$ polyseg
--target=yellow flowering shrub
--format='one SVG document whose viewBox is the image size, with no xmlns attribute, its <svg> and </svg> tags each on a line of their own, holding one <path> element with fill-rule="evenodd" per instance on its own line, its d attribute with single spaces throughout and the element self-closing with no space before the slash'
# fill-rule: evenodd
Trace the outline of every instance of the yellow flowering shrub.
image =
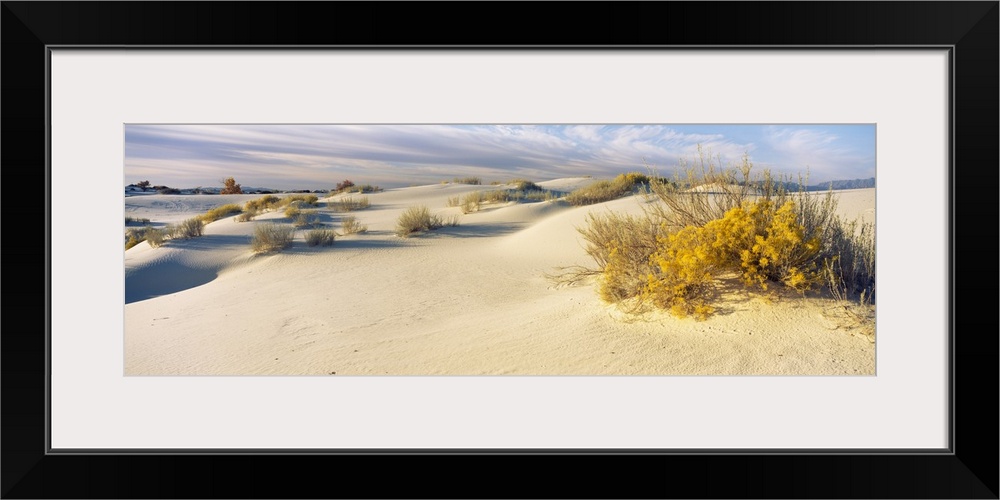
<svg viewBox="0 0 1000 500">
<path fill-rule="evenodd" d="M 747 202 L 726 212 L 722 218 L 713 220 L 700 227 L 688 226 L 678 232 L 657 238 L 659 246 L 649 259 L 655 271 L 650 273 L 644 294 L 651 303 L 678 316 L 694 315 L 702 320 L 714 311 L 710 304 L 716 279 L 724 272 L 737 272 L 746 285 L 766 290 L 769 282 L 778 282 L 799 290 L 806 290 L 820 279 L 815 263 L 821 245 L 818 237 L 805 234 L 805 228 L 798 223 L 794 201 L 788 201 L 778 208 L 769 199 L 756 202 Z"/>
</svg>

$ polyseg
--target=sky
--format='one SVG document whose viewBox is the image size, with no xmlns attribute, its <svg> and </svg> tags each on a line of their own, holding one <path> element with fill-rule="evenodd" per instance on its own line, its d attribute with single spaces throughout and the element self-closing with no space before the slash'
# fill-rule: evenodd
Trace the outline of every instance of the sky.
<svg viewBox="0 0 1000 500">
<path fill-rule="evenodd" d="M 222 187 L 222 179 L 232 176 L 241 186 L 280 189 L 329 189 L 344 180 L 386 188 L 437 183 L 459 177 L 480 177 L 484 183 L 522 178 L 537 181 L 588 175 L 599 179 L 631 171 L 648 172 L 647 165 L 661 175 L 672 175 L 682 161 L 697 162 L 699 145 L 706 154 L 720 158 L 724 166 L 737 163 L 747 153 L 757 172 L 769 168 L 774 174 L 807 175 L 809 184 L 875 176 L 875 125 L 674 125 L 668 124 L 612 125 L 222 125 L 125 125 L 124 185 L 146 180 L 154 184 L 179 188 Z"/>
</svg>

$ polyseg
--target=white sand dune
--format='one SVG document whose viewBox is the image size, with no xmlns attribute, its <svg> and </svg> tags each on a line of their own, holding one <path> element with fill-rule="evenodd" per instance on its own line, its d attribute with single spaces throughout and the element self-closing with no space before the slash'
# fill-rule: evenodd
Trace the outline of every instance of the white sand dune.
<svg viewBox="0 0 1000 500">
<path fill-rule="evenodd" d="M 544 277 L 558 266 L 591 265 L 577 230 L 591 211 L 640 211 L 641 197 L 632 197 L 587 207 L 572 207 L 560 201 L 486 206 L 479 212 L 462 215 L 458 208 L 446 208 L 448 198 L 495 187 L 445 184 L 397 189 L 367 195 L 372 207 L 352 214 L 369 227 L 369 233 L 338 237 L 333 247 L 307 247 L 299 230 L 292 248 L 272 255 L 253 255 L 248 244 L 255 225 L 271 220 L 288 222 L 280 212 L 267 213 L 246 224 L 227 218 L 208 224 L 201 238 L 171 241 L 157 249 L 143 243 L 125 252 L 125 370 L 127 375 L 493 375 L 850 374 L 875 374 L 875 346 L 869 338 L 839 328 L 824 312 L 834 306 L 828 299 L 789 296 L 773 301 L 732 291 L 720 306 L 720 313 L 702 322 L 656 314 L 635 322 L 599 299 L 592 284 L 557 286 Z M 180 221 L 226 202 L 243 202 L 259 195 L 226 196 L 135 196 L 126 199 L 126 214 L 160 223 Z M 396 219 L 407 207 L 420 204 L 441 215 L 460 215 L 460 225 L 408 238 L 394 236 Z M 874 218 L 874 190 L 839 191 L 841 214 Z M 578 178 L 539 183 L 547 189 L 569 190 L 593 180 Z M 344 215 L 319 208 L 325 222 L 335 225 Z"/>
</svg>

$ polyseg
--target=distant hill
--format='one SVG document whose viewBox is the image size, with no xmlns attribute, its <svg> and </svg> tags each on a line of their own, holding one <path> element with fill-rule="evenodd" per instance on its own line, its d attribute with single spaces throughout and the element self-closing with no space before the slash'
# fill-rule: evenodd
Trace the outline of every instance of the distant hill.
<svg viewBox="0 0 1000 500">
<path fill-rule="evenodd" d="M 821 184 L 810 186 L 807 189 L 811 191 L 826 190 L 830 188 L 832 183 L 832 189 L 836 190 L 873 188 L 876 186 L 875 177 L 864 179 L 840 180 L 832 181 L 831 183 Z"/>
<path fill-rule="evenodd" d="M 806 191 L 825 191 L 831 188 L 837 190 L 874 188 L 876 186 L 874 177 L 865 179 L 837 180 L 825 183 L 806 186 Z M 785 182 L 785 188 L 790 191 L 797 191 L 799 188 L 799 184 L 792 182 Z"/>
</svg>

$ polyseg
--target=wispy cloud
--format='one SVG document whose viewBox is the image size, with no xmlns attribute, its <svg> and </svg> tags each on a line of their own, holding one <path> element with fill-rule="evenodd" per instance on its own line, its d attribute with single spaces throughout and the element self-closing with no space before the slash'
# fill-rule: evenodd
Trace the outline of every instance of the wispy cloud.
<svg viewBox="0 0 1000 500">
<path fill-rule="evenodd" d="M 664 170 L 673 168 L 682 158 L 694 159 L 699 147 L 732 161 L 749 152 L 757 162 L 800 168 L 807 165 L 835 178 L 847 178 L 866 163 L 874 176 L 874 132 L 866 144 L 864 132 L 846 140 L 833 131 L 820 128 L 745 126 L 688 126 L 654 125 L 594 125 L 127 125 L 125 132 L 125 183 L 143 180 L 180 187 L 217 185 L 220 179 L 231 175 L 244 185 L 280 188 L 327 188 L 345 178 L 388 186 L 435 182 L 455 176 L 475 175 L 502 181 L 514 177 L 528 177 L 538 180 L 577 175 L 608 176 L 630 170 L 642 170 L 644 161 Z"/>
</svg>

